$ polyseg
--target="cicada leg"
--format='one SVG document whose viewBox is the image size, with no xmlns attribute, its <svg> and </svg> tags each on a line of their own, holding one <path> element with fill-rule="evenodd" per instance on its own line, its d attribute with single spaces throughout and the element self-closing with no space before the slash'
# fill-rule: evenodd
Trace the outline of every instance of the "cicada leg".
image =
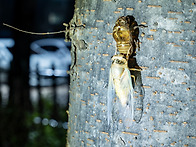
<svg viewBox="0 0 196 147">
<path fill-rule="evenodd" d="M 142 69 L 133 68 L 129 68 L 129 70 L 136 71 L 142 71 Z M 138 85 L 136 83 L 135 76 L 133 75 L 130 76 L 133 78 L 134 82 L 134 84 Z"/>
<path fill-rule="evenodd" d="M 133 75 L 130 76 L 133 78 L 135 85 L 136 83 L 135 76 Z"/>
<path fill-rule="evenodd" d="M 136 71 L 142 71 L 142 69 L 134 68 L 129 68 L 129 70 Z"/>
<path fill-rule="evenodd" d="M 140 44 L 139 40 L 136 41 L 135 39 L 134 42 L 136 46 L 136 47 L 138 50 L 139 51 L 140 51 L 140 47 L 139 42 Z"/>
</svg>

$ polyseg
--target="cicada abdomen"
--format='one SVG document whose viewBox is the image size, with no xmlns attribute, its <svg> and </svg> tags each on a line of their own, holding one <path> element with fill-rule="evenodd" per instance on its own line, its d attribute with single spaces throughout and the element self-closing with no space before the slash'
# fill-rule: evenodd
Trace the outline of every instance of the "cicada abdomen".
<svg viewBox="0 0 196 147">
<path fill-rule="evenodd" d="M 140 46 L 138 44 L 138 37 L 139 31 L 138 27 L 139 27 L 133 16 L 129 16 L 123 16 L 117 19 L 117 20 L 113 29 L 113 36 L 116 42 L 117 50 L 121 54 L 126 55 L 127 60 L 131 54 L 132 55 L 135 52 L 136 46 Z"/>
<path fill-rule="evenodd" d="M 115 93 L 117 97 L 118 97 L 121 104 L 122 108 L 119 109 L 120 111 L 124 109 L 125 110 L 129 110 L 128 114 L 123 113 L 125 114 L 123 115 L 130 115 L 128 116 L 132 118 L 133 116 L 133 109 L 132 111 L 133 105 L 132 99 L 133 101 L 133 88 L 132 84 L 131 75 L 128 66 L 127 61 L 124 57 L 124 55 L 118 54 L 119 55 L 114 55 L 112 58 L 112 64 L 110 70 L 109 82 L 108 89 L 108 99 L 107 103 L 108 111 L 108 125 L 110 121 L 112 113 L 112 98 L 113 100 Z"/>
</svg>

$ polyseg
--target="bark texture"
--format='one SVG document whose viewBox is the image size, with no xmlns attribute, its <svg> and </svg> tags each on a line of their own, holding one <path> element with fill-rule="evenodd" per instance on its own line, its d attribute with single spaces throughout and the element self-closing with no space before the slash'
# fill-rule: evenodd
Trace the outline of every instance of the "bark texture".
<svg viewBox="0 0 196 147">
<path fill-rule="evenodd" d="M 173 146 L 177 147 L 184 146 L 189 146 L 193 147 L 196 143 L 196 139 L 195 94 L 195 76 L 196 58 L 195 43 L 196 9 L 194 0 L 158 0 L 154 1 L 144 0 L 76 0 L 75 7 L 75 13 L 71 23 L 70 36 L 72 40 L 72 57 L 70 93 L 69 117 L 67 145 L 71 147 L 87 146 L 106 147 L 131 146 L 135 147 L 146 146 Z M 143 115 L 139 122 L 130 121 L 131 125 L 127 127 L 127 122 L 121 119 L 117 109 L 119 109 L 118 98 L 113 104 L 113 121 L 107 124 L 107 89 L 108 85 L 109 71 L 111 64 L 111 57 L 115 52 L 115 42 L 112 36 L 113 27 L 119 16 L 133 15 L 138 23 L 148 26 L 148 28 L 140 29 L 139 39 L 141 42 L 140 47 L 140 51 L 137 51 L 135 59 L 137 63 L 142 70 L 137 77 L 142 80 L 144 91 L 143 97 L 134 97 L 135 103 L 138 107 L 133 108 L 138 110 L 138 115 Z"/>
</svg>

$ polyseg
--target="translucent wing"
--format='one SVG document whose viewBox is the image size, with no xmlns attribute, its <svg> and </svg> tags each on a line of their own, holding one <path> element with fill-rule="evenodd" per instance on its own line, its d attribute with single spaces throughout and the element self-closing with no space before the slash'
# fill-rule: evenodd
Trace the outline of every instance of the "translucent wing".
<svg viewBox="0 0 196 147">
<path fill-rule="evenodd" d="M 143 99 L 145 95 L 144 89 L 142 85 L 142 83 L 141 72 L 135 71 L 133 73 L 135 77 L 136 80 L 134 84 L 134 89 L 133 98 L 134 96 L 133 103 L 134 103 L 133 107 L 134 105 L 133 110 L 133 118 L 137 123 L 141 120 L 143 111 Z"/>
<path fill-rule="evenodd" d="M 107 112 L 108 126 L 109 124 L 111 119 L 112 113 L 112 100 L 114 96 L 115 91 L 114 90 L 114 85 L 112 73 L 110 68 L 109 79 L 108 89 L 107 98 Z"/>
<path fill-rule="evenodd" d="M 133 88 L 131 76 L 130 72 L 128 68 L 125 68 L 125 69 L 122 75 L 121 79 L 121 83 L 120 84 L 122 88 L 122 90 L 124 90 L 128 97 L 126 98 L 131 99 L 133 98 Z"/>
<path fill-rule="evenodd" d="M 126 99 L 126 105 L 123 107 L 119 108 L 119 111 L 122 118 L 126 127 L 129 127 L 130 126 L 133 119 L 133 115 L 134 109 L 133 111 L 134 106 L 133 99 L 133 91 L 134 93 L 132 82 L 131 76 L 130 72 L 128 68 L 125 68 L 125 69 L 121 78 L 121 87 L 122 89 L 121 93 L 124 93 L 118 97 L 120 98 L 118 99 L 124 99 L 122 98 Z M 124 94 L 124 97 L 121 96 Z"/>
<path fill-rule="evenodd" d="M 133 87 L 132 81 L 131 74 L 128 68 L 124 68 L 124 70 L 121 75 L 120 78 L 116 78 L 115 80 L 115 75 L 113 75 L 112 71 L 110 68 L 109 82 L 108 86 L 107 101 L 107 112 L 108 126 L 112 118 L 112 113 L 113 105 L 112 101 L 116 92 L 116 94 L 119 99 L 118 110 L 119 119 L 123 119 L 122 120 L 126 127 L 130 127 L 134 119 L 137 122 L 139 122 L 141 118 L 142 114 L 143 95 L 144 95 L 141 83 L 141 75 L 140 78 L 137 76 L 136 75 L 137 79 L 136 83 L 133 82 L 134 84 L 134 89 Z"/>
</svg>

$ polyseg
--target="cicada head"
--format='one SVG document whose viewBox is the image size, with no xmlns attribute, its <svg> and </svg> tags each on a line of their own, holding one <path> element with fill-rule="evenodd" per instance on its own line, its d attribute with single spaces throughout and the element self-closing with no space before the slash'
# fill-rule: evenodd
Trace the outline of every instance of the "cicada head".
<svg viewBox="0 0 196 147">
<path fill-rule="evenodd" d="M 125 55 L 119 54 L 118 55 L 114 55 L 112 58 L 112 62 L 111 71 L 114 78 L 120 77 L 121 76 L 125 69 L 126 67 L 127 69 L 127 61 L 124 56 Z"/>
<path fill-rule="evenodd" d="M 112 62 L 113 66 L 115 64 L 122 66 L 127 66 L 127 60 L 126 60 L 124 55 L 122 54 L 117 54 L 116 56 L 115 54 L 112 58 Z"/>
</svg>

